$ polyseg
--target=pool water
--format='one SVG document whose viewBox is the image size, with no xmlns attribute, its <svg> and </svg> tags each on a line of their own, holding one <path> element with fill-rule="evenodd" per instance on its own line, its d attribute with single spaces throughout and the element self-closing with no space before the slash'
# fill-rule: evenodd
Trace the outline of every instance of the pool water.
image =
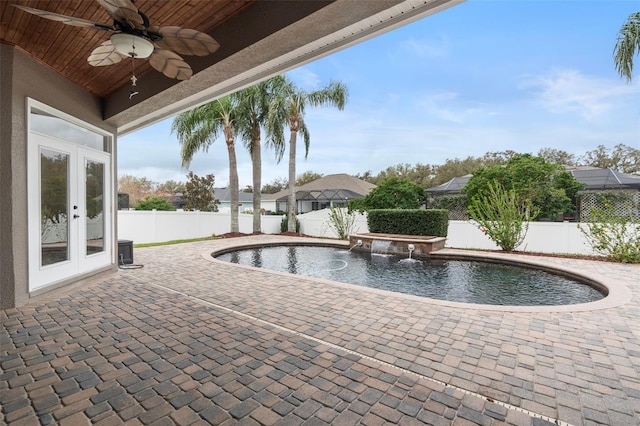
<svg viewBox="0 0 640 426">
<path fill-rule="evenodd" d="M 591 286 L 569 278 L 535 269 L 475 261 L 423 259 L 418 260 L 389 255 L 383 255 L 355 252 L 337 248 L 313 246 L 271 246 L 241 250 L 216 256 L 217 259 L 234 263 L 330 280 L 435 299 L 478 304 L 529 306 L 578 304 L 595 301 L 604 298 L 603 294 Z"/>
</svg>

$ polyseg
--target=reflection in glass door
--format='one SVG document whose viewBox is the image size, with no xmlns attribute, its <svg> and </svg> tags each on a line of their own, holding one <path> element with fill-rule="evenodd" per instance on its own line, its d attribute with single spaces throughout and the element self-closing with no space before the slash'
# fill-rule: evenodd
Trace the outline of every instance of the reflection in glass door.
<svg viewBox="0 0 640 426">
<path fill-rule="evenodd" d="M 105 251 L 105 226 L 104 222 L 105 214 L 105 164 L 94 160 L 85 159 L 85 189 L 85 202 L 86 212 L 84 221 L 85 231 L 86 255 L 90 255 L 103 252 Z"/>
<path fill-rule="evenodd" d="M 70 203 L 69 196 L 69 183 L 70 179 L 69 168 L 69 154 L 46 148 L 40 148 L 40 228 L 41 250 L 40 262 L 42 267 L 70 260 L 69 241 L 68 207 Z"/>
<path fill-rule="evenodd" d="M 79 180 L 77 189 L 80 202 L 78 229 L 78 241 L 79 271 L 84 272 L 107 265 L 112 261 L 111 250 L 111 195 L 110 154 L 80 147 L 77 150 L 77 163 Z"/>
</svg>

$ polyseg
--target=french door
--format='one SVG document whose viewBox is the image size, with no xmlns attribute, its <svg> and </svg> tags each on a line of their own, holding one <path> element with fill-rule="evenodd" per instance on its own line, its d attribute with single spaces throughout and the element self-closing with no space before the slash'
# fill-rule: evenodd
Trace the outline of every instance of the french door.
<svg viewBox="0 0 640 426">
<path fill-rule="evenodd" d="M 112 222 L 111 155 L 107 153 L 37 133 L 30 132 L 29 170 L 29 287 L 30 291 L 112 264 Z"/>
</svg>

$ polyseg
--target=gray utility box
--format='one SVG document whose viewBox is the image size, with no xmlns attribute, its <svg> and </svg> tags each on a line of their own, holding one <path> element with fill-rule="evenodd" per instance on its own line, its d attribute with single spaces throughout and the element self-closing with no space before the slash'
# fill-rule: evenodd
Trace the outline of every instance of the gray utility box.
<svg viewBox="0 0 640 426">
<path fill-rule="evenodd" d="M 117 261 L 119 265 L 124 264 L 133 264 L 133 241 L 129 240 L 118 240 L 118 257 Z"/>
</svg>

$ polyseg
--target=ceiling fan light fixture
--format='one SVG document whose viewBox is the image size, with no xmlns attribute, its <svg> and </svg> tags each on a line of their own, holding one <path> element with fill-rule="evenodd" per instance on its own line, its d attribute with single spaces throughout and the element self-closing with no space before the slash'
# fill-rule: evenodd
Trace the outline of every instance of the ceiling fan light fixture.
<svg viewBox="0 0 640 426">
<path fill-rule="evenodd" d="M 154 45 L 146 39 L 135 35 L 122 33 L 112 34 L 110 39 L 116 50 L 121 54 L 128 57 L 143 58 L 147 58 L 154 52 Z"/>
</svg>

